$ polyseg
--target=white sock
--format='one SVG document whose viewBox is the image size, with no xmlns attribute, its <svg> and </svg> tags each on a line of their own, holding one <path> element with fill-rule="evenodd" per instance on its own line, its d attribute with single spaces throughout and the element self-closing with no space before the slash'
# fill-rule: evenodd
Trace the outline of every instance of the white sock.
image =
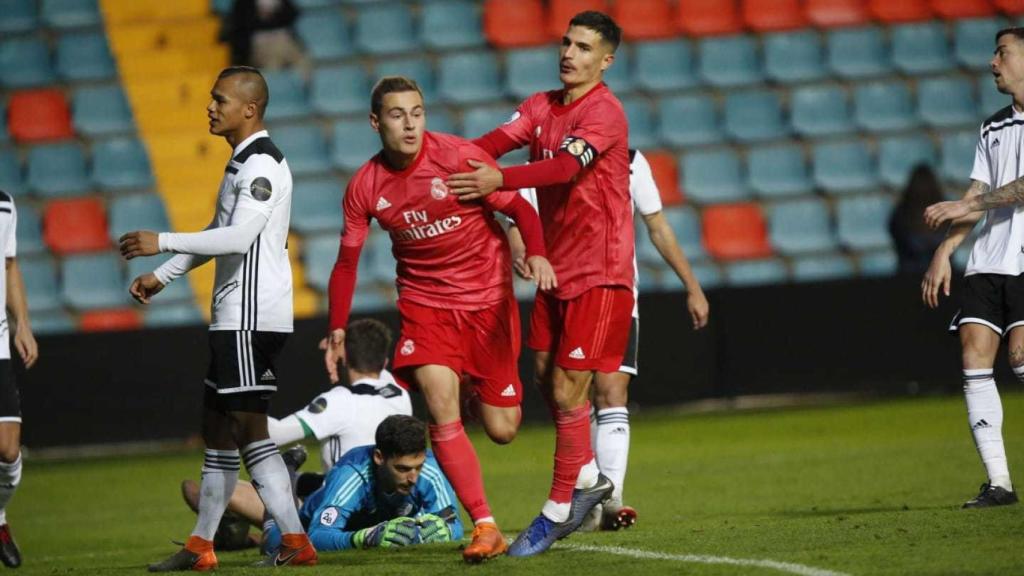
<svg viewBox="0 0 1024 576">
<path fill-rule="evenodd" d="M 0 462 L 0 525 L 6 524 L 6 507 L 20 483 L 22 471 L 22 459 L 20 451 L 15 461 L 11 463 Z"/>
<path fill-rule="evenodd" d="M 571 509 L 571 502 L 561 503 L 557 503 L 549 499 L 544 504 L 541 511 L 544 516 L 557 523 L 565 522 L 569 517 Z"/>
<path fill-rule="evenodd" d="M 218 526 L 237 483 L 240 459 L 238 450 L 220 450 L 206 449 L 204 457 L 204 462 L 201 473 L 199 508 L 196 525 L 191 534 L 212 542 Z"/>
<path fill-rule="evenodd" d="M 483 517 L 476 520 L 474 520 L 474 525 L 479 525 L 485 523 L 492 523 L 496 524 L 496 522 L 493 516 L 486 516 L 488 517 Z"/>
<path fill-rule="evenodd" d="M 595 453 L 600 471 L 614 483 L 612 498 L 621 501 L 625 476 L 627 471 L 630 440 L 630 430 L 629 415 L 627 407 L 602 409 L 597 414 L 597 448 Z"/>
<path fill-rule="evenodd" d="M 595 485 L 598 481 L 599 469 L 595 459 L 591 459 L 590 461 L 582 466 L 579 473 L 575 487 L 577 489 L 589 488 Z"/>
<path fill-rule="evenodd" d="M 964 369 L 964 389 L 967 408 L 968 422 L 979 454 L 986 469 L 990 484 L 1012 491 L 1008 467 L 1001 430 L 1003 419 L 1003 410 L 1001 401 L 991 369 L 980 369 L 968 370 Z"/>
<path fill-rule="evenodd" d="M 249 444 L 242 449 L 242 456 L 252 480 L 252 484 L 264 503 L 266 509 L 277 523 L 283 534 L 303 533 L 291 488 L 291 482 L 287 468 L 275 443 L 270 438 Z"/>
</svg>

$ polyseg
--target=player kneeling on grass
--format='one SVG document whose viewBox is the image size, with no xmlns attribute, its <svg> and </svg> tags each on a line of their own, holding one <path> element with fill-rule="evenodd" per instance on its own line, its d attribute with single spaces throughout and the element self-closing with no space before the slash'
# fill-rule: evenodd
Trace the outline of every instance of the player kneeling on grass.
<svg viewBox="0 0 1024 576">
<path fill-rule="evenodd" d="M 322 487 L 307 498 L 300 509 L 300 518 L 317 550 L 322 552 L 355 548 L 392 547 L 459 540 L 464 535 L 454 492 L 431 453 L 426 449 L 426 425 L 412 416 L 394 415 L 386 418 L 376 430 L 375 445 L 355 448 L 346 453 L 331 470 Z M 280 531 L 271 523 L 264 532 L 264 551 L 272 555 L 280 544 Z"/>
</svg>

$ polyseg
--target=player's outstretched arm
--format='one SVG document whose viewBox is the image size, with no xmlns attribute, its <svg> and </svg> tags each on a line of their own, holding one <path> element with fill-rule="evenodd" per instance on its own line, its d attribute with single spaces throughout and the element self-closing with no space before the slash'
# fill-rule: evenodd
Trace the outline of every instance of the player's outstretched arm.
<svg viewBox="0 0 1024 576">
<path fill-rule="evenodd" d="M 694 329 L 700 329 L 707 325 L 709 317 L 709 303 L 682 249 L 679 245 L 672 229 L 662 211 L 643 216 L 650 240 L 666 263 L 672 268 L 687 290 L 687 305 Z"/>
<path fill-rule="evenodd" d="M 926 306 L 933 308 L 938 307 L 940 289 L 942 294 L 948 297 L 950 293 L 952 270 L 950 262 L 951 256 L 969 234 L 983 214 L 979 212 L 969 212 L 964 216 L 956 218 L 951 221 L 946 237 L 936 250 L 930 264 L 923 277 L 921 286 L 922 292 L 922 299 Z M 969 201 L 973 198 L 986 194 L 989 186 L 979 181 L 973 181 L 961 202 Z M 939 203 L 928 208 L 929 211 L 934 207 L 947 203 Z"/>
<path fill-rule="evenodd" d="M 33 334 L 29 317 L 26 295 L 22 276 L 16 258 L 6 258 L 7 309 L 14 324 L 14 345 L 26 368 L 32 368 L 38 357 L 38 346 Z"/>
</svg>

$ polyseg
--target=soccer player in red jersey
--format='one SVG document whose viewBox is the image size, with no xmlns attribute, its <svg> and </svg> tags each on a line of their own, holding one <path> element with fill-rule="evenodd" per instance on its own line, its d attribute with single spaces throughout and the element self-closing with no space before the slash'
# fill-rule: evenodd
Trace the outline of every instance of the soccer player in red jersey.
<svg viewBox="0 0 1024 576">
<path fill-rule="evenodd" d="M 496 443 L 510 443 L 519 428 L 521 392 L 517 364 L 520 342 L 518 308 L 512 289 L 510 250 L 504 232 L 492 214 L 497 210 L 527 224 L 522 230 L 527 248 L 527 263 L 542 291 L 556 289 L 555 273 L 547 260 L 539 218 L 531 206 L 514 191 L 501 191 L 475 202 L 460 202 L 449 192 L 444 179 L 457 171 L 470 169 L 469 160 L 496 166 L 493 159 L 469 141 L 455 136 L 425 131 L 426 115 L 420 90 L 413 80 L 390 76 L 379 81 L 372 92 L 370 124 L 379 134 L 384 149 L 360 168 L 348 185 L 343 202 L 345 220 L 338 260 L 330 278 L 330 333 L 322 344 L 331 381 L 337 381 L 337 360 L 343 360 L 344 329 L 348 320 L 360 250 L 368 234 L 372 217 L 389 233 L 397 266 L 398 307 L 401 317 L 401 333 L 397 343 L 393 371 L 401 382 L 422 390 L 433 422 L 430 428 L 431 443 L 437 459 L 475 524 L 472 542 L 462 551 L 465 561 L 477 562 L 503 553 L 508 548 L 487 504 L 477 455 L 463 428 L 460 411 L 460 378 L 465 374 L 473 381 L 485 430 Z"/>
<path fill-rule="evenodd" d="M 530 146 L 531 164 L 500 169 L 474 162 L 475 171 L 452 175 L 447 181 L 453 193 L 468 201 L 480 198 L 500 188 L 537 188 L 538 207 L 549 257 L 560 282 L 556 290 L 538 293 L 531 318 L 529 346 L 536 351 L 536 375 L 554 416 L 556 428 L 553 484 L 541 513 L 508 549 L 511 556 L 529 556 L 543 551 L 579 527 L 588 511 L 612 492 L 612 482 L 599 473 L 591 447 L 589 421 L 589 388 L 595 372 L 617 372 L 626 350 L 634 298 L 634 243 L 629 184 L 628 126 L 622 105 L 602 81 L 604 71 L 612 64 L 622 31 L 608 15 L 593 11 L 577 14 L 570 22 L 560 49 L 560 73 L 563 89 L 535 94 L 522 103 L 509 121 L 474 142 L 496 158 L 518 147 Z"/>
</svg>

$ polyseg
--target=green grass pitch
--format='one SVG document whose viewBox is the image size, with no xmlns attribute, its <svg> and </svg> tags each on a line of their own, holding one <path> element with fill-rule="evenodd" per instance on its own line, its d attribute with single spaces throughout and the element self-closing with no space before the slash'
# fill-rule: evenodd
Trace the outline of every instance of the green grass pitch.
<svg viewBox="0 0 1024 576">
<path fill-rule="evenodd" d="M 575 534 L 544 555 L 529 559 L 501 558 L 481 566 L 463 566 L 454 545 L 419 546 L 401 550 L 371 550 L 321 555 L 321 566 L 306 573 L 369 574 L 633 574 L 805 574 L 810 576 L 901 574 L 925 575 L 1024 574 L 1024 505 L 981 511 L 961 511 L 958 505 L 973 495 L 985 477 L 968 432 L 962 399 L 951 397 L 891 401 L 852 406 L 695 415 L 644 412 L 634 415 L 626 500 L 639 510 L 638 526 L 620 533 Z M 173 454 L 55 462 L 29 462 L 8 516 L 25 558 L 21 574 L 134 574 L 175 550 L 170 539 L 185 539 L 194 521 L 177 492 L 180 479 L 199 475 L 200 451 Z M 528 426 L 510 446 L 496 446 L 474 433 L 492 506 L 508 537 L 516 535 L 540 509 L 549 482 L 553 434 L 549 426 Z M 1004 433 L 1011 467 L 1024 487 L 1024 394 L 1004 393 Z M 260 573 L 247 567 L 257 559 L 254 551 L 220 554 L 222 573 Z"/>
</svg>

